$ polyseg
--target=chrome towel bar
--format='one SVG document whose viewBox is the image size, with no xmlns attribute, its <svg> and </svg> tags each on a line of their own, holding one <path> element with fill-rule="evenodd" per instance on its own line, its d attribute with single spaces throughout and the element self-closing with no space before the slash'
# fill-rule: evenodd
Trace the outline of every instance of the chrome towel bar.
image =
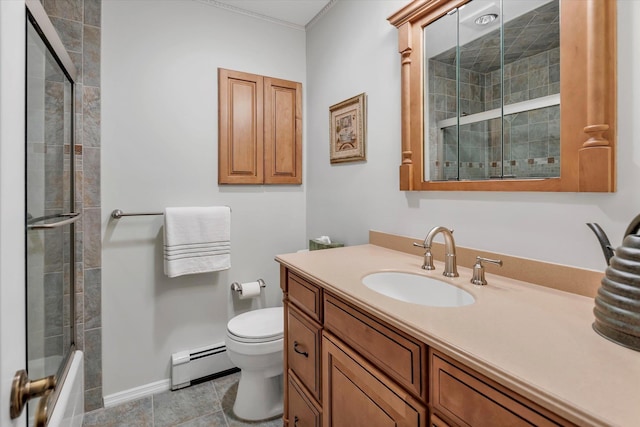
<svg viewBox="0 0 640 427">
<path fill-rule="evenodd" d="M 115 219 L 120 219 L 121 217 L 130 216 L 154 216 L 163 215 L 163 212 L 153 212 L 131 213 L 125 213 L 121 210 L 120 209 L 116 209 L 111 212 L 111 217 Z"/>
<path fill-rule="evenodd" d="M 119 219 L 126 216 L 155 216 L 164 215 L 164 212 L 146 212 L 130 213 L 126 213 L 119 209 L 116 209 L 112 211 L 111 216 L 113 219 Z"/>
</svg>

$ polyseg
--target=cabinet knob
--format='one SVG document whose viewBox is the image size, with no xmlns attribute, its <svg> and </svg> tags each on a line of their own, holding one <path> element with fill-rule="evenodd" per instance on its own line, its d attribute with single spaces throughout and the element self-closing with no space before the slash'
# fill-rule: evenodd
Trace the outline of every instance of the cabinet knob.
<svg viewBox="0 0 640 427">
<path fill-rule="evenodd" d="M 299 354 L 305 357 L 306 358 L 308 358 L 308 352 L 299 350 L 298 348 L 299 344 L 297 341 L 294 341 L 294 351 Z"/>
<path fill-rule="evenodd" d="M 299 419 L 298 416 L 295 416 L 294 419 L 294 427 L 298 427 L 298 423 Z"/>
</svg>

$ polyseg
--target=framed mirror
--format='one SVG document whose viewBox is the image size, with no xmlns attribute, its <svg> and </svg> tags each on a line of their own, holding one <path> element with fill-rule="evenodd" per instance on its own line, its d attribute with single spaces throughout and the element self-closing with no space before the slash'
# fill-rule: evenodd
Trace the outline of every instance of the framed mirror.
<svg viewBox="0 0 640 427">
<path fill-rule="evenodd" d="M 615 0 L 416 0 L 390 17 L 389 21 L 398 28 L 402 73 L 402 163 L 400 167 L 400 190 L 560 191 L 615 192 L 616 100 L 616 77 Z"/>
</svg>

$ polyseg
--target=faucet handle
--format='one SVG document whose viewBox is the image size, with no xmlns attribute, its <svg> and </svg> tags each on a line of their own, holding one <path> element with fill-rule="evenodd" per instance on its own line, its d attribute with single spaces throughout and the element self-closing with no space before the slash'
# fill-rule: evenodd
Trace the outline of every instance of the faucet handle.
<svg viewBox="0 0 640 427">
<path fill-rule="evenodd" d="M 429 270 L 433 270 L 436 268 L 433 264 L 433 256 L 431 252 L 430 246 L 428 246 L 424 244 L 416 243 L 414 241 L 413 246 L 418 247 L 420 247 L 426 249 L 426 251 L 424 255 L 424 261 L 422 267 L 422 269 Z"/>
<path fill-rule="evenodd" d="M 478 256 L 477 255 L 475 264 L 473 267 L 473 274 L 472 278 L 470 282 L 475 285 L 486 285 L 487 283 L 485 276 L 484 265 L 483 267 L 482 262 L 487 262 L 502 266 L 503 263 L 502 260 L 498 260 L 490 259 Z"/>
</svg>

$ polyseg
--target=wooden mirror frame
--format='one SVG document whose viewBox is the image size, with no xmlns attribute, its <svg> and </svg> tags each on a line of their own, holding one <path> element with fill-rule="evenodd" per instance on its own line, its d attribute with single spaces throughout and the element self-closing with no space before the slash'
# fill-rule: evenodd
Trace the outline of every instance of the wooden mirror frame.
<svg viewBox="0 0 640 427">
<path fill-rule="evenodd" d="M 471 0 L 415 0 L 388 18 L 389 22 L 398 29 L 399 51 L 401 55 L 402 121 L 402 162 L 400 168 L 400 190 L 407 191 L 538 191 L 561 192 L 616 192 L 616 124 L 617 75 L 616 0 L 560 0 L 560 69 L 561 153 L 559 178 L 542 178 L 470 181 L 424 181 L 424 87 L 423 28 L 453 8 L 461 6 Z"/>
</svg>

